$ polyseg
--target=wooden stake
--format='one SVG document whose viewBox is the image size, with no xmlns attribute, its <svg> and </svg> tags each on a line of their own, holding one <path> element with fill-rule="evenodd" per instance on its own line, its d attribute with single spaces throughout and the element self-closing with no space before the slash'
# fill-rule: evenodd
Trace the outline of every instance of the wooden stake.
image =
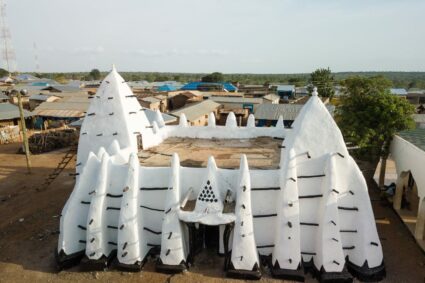
<svg viewBox="0 0 425 283">
<path fill-rule="evenodd" d="M 20 115 L 21 124 L 21 128 L 23 136 L 24 149 L 25 151 L 26 159 L 28 174 L 31 174 L 31 164 L 30 157 L 29 146 L 27 136 L 25 121 L 23 109 L 21 96 L 21 92 L 19 92 L 17 93 L 18 99 L 18 103 Z"/>
</svg>

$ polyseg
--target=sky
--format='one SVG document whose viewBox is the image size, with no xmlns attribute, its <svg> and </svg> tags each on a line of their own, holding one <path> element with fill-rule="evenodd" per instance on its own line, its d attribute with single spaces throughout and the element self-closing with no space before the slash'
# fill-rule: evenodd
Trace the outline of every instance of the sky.
<svg viewBox="0 0 425 283">
<path fill-rule="evenodd" d="M 15 52 L 18 71 L 36 71 L 36 55 L 41 72 L 58 72 L 89 71 L 94 68 L 107 71 L 114 63 L 119 71 L 175 72 L 272 73 L 308 73 L 322 67 L 329 67 L 333 72 L 350 71 L 425 71 L 425 0 L 419 0 L 118 0 L 2 0 L 6 2 L 7 21 L 12 37 L 11 41 Z"/>
</svg>

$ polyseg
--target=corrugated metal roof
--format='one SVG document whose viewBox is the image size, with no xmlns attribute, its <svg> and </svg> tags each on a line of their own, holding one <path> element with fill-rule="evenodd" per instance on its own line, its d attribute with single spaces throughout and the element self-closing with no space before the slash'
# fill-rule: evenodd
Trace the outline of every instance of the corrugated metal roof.
<svg viewBox="0 0 425 283">
<path fill-rule="evenodd" d="M 407 91 L 405 89 L 401 88 L 391 88 L 390 90 L 391 94 L 396 95 L 407 95 Z"/>
<path fill-rule="evenodd" d="M 37 116 L 49 117 L 64 118 L 73 118 L 84 117 L 85 113 L 85 112 L 77 110 L 51 110 L 47 109 L 45 110 L 34 110 Z"/>
<path fill-rule="evenodd" d="M 181 114 L 184 113 L 189 121 L 193 121 L 204 115 L 206 115 L 218 108 L 221 106 L 217 103 L 209 99 L 201 102 L 192 104 L 188 106 L 172 112 L 170 114 L 179 118 Z"/>
<path fill-rule="evenodd" d="M 283 120 L 295 120 L 301 110 L 304 105 L 300 104 L 272 104 L 266 103 L 268 104 L 263 104 L 259 105 L 255 113 L 255 119 L 260 120 L 278 120 L 279 116 L 283 116 Z M 336 106 L 330 105 L 326 105 L 326 107 L 332 116 L 334 111 L 335 107 Z"/>
<path fill-rule="evenodd" d="M 33 112 L 35 115 L 53 117 L 83 117 L 89 106 L 89 100 L 83 102 L 79 101 L 74 101 L 79 99 L 75 97 L 73 102 L 71 97 L 69 100 L 71 101 L 65 101 L 63 100 L 55 102 L 44 102 L 39 105 Z"/>
<path fill-rule="evenodd" d="M 51 101 L 56 100 L 54 99 L 58 99 L 60 98 L 52 95 L 38 94 L 32 94 L 29 98 L 29 100 L 46 101 L 50 100 Z"/>
<path fill-rule="evenodd" d="M 20 117 L 19 109 L 17 106 L 10 103 L 0 103 L 0 120 L 6 120 L 15 119 Z M 33 116 L 33 113 L 24 109 L 24 117 L 29 117 Z"/>
<path fill-rule="evenodd" d="M 20 74 L 16 76 L 16 79 L 22 81 L 29 81 L 38 80 L 40 79 L 30 74 Z"/>
<path fill-rule="evenodd" d="M 70 85 L 51 85 L 43 89 L 43 90 L 56 91 L 54 90 L 61 92 L 77 92 L 81 91 L 79 87 L 74 86 Z"/>
<path fill-rule="evenodd" d="M 247 98 L 243 97 L 219 96 L 212 96 L 208 99 L 219 103 L 244 103 L 259 104 L 263 103 L 263 99 L 261 98 Z"/>
<path fill-rule="evenodd" d="M 277 91 L 290 91 L 295 92 L 295 85 L 277 85 Z"/>
<path fill-rule="evenodd" d="M 425 129 L 416 128 L 418 129 L 413 129 L 400 132 L 397 135 L 413 144 L 424 151 L 425 151 Z"/>
<path fill-rule="evenodd" d="M 211 86 L 221 86 L 224 90 L 229 91 L 237 91 L 238 89 L 233 84 L 225 82 L 216 83 L 200 82 L 189 82 L 180 89 L 183 90 L 199 90 L 199 88 Z"/>
<path fill-rule="evenodd" d="M 177 88 L 175 86 L 167 84 L 163 84 L 165 85 L 159 86 L 157 90 L 162 92 L 175 91 Z"/>
</svg>

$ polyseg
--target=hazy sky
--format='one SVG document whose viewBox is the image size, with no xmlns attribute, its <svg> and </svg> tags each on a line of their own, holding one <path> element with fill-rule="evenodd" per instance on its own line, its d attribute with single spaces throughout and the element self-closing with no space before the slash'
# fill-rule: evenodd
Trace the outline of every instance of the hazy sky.
<svg viewBox="0 0 425 283">
<path fill-rule="evenodd" d="M 7 4 L 7 18 L 17 59 L 18 71 L 35 71 L 34 43 L 36 43 L 41 71 L 88 71 L 93 68 L 108 70 L 113 62 L 119 71 L 209 72 L 214 71 L 248 73 L 289 73 L 310 72 L 319 67 L 329 67 L 334 71 L 425 71 L 425 0 L 419 0 L 118 0 L 4 0 Z"/>
</svg>

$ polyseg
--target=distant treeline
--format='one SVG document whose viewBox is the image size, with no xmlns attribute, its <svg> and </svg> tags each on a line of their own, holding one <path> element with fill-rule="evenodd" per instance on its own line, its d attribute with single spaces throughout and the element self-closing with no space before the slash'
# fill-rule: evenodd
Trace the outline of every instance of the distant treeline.
<svg viewBox="0 0 425 283">
<path fill-rule="evenodd" d="M 334 79 L 334 84 L 337 85 L 340 81 L 353 76 L 369 77 L 378 76 L 382 76 L 392 81 L 393 87 L 400 88 L 418 88 L 425 89 L 425 72 L 339 72 L 333 73 Z M 310 78 L 310 73 L 288 74 L 236 74 L 223 74 L 225 81 L 234 82 L 238 82 L 242 84 L 255 84 L 276 83 L 282 83 L 293 84 L 297 86 L 303 86 L 307 85 Z M 120 72 L 126 81 L 140 81 L 145 80 L 150 82 L 165 81 L 176 81 L 181 82 L 198 81 L 207 73 L 173 73 L 151 72 Z M 72 73 L 40 73 L 42 74 L 30 73 L 39 77 L 54 79 L 58 81 L 75 80 L 88 80 L 92 79 L 89 72 L 74 72 Z M 99 72 L 102 78 L 108 73 L 105 72 Z"/>
</svg>

